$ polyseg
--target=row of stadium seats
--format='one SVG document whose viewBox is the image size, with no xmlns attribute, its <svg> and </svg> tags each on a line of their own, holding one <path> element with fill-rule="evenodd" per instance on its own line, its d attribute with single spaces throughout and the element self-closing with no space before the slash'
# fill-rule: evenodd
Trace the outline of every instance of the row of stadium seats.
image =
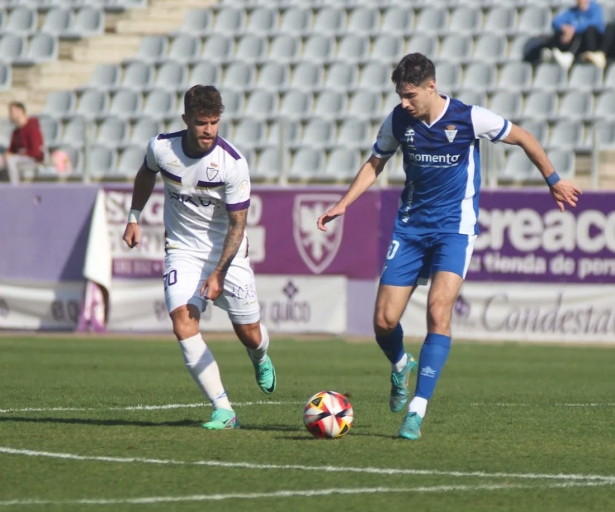
<svg viewBox="0 0 615 512">
<path fill-rule="evenodd" d="M 269 62 L 261 66 L 243 62 L 235 62 L 227 66 L 205 61 L 193 66 L 172 61 L 157 66 L 138 61 L 123 66 L 108 64 L 100 65 L 95 69 L 89 84 L 86 88 L 112 92 L 122 89 L 131 89 L 144 92 L 154 89 L 162 89 L 182 93 L 194 84 L 215 84 L 223 88 L 248 92 L 253 89 L 262 89 L 281 92 L 291 89 L 314 91 L 329 90 L 352 91 L 356 89 L 363 89 L 381 92 L 390 92 L 392 88 L 391 79 L 392 66 L 376 61 L 361 65 L 345 62 L 337 62 L 326 67 L 310 62 L 303 62 L 293 66 L 287 63 Z M 589 64 L 574 65 L 569 73 L 556 64 L 544 63 L 534 69 L 526 62 L 511 62 L 499 68 L 492 64 L 481 62 L 472 63 L 464 66 L 446 61 L 436 61 L 438 88 L 443 92 L 456 92 L 465 88 L 481 92 L 506 91 L 516 91 L 522 93 L 538 90 L 565 92 L 570 90 L 598 92 L 615 89 L 615 65 L 605 72 Z"/>
<path fill-rule="evenodd" d="M 326 88 L 315 94 L 310 91 L 291 89 L 282 94 L 266 89 L 255 89 L 246 94 L 238 90 L 220 88 L 225 108 L 225 118 L 232 120 L 246 116 L 263 119 L 271 119 L 279 116 L 303 120 L 315 117 L 326 119 L 339 119 L 350 117 L 380 121 L 400 102 L 396 92 L 382 93 L 368 89 L 359 89 L 349 94 L 342 91 Z M 155 89 L 146 94 L 130 89 L 119 89 L 112 94 L 96 89 L 85 89 L 78 99 L 73 91 L 60 91 L 51 93 L 43 110 L 44 114 L 61 119 L 80 116 L 90 119 L 100 119 L 108 117 L 135 119 L 142 117 L 169 120 L 176 118 L 183 112 L 183 95 L 163 89 Z M 572 90 L 558 96 L 551 91 L 537 90 L 531 92 L 524 98 L 519 92 L 501 91 L 495 93 L 487 103 L 473 87 L 456 91 L 469 103 L 488 106 L 493 110 L 515 121 L 528 118 L 552 121 L 563 118 L 588 121 L 615 118 L 615 90 L 610 90 L 594 95 L 590 92 Z"/>
<path fill-rule="evenodd" d="M 353 178 L 368 154 L 367 152 L 349 148 L 339 147 L 328 150 L 315 148 L 308 146 L 300 146 L 291 152 L 287 178 L 294 181 L 347 181 Z M 89 177 L 96 179 L 132 179 L 143 162 L 145 150 L 142 146 L 129 146 L 120 151 L 105 146 L 93 145 L 88 154 L 90 165 Z M 278 147 L 268 147 L 260 151 L 240 148 L 245 156 L 251 169 L 251 177 L 256 181 L 277 180 L 282 172 Z M 538 181 L 542 179 L 523 152 L 512 151 L 506 155 L 506 162 L 499 174 L 499 178 L 504 181 Z M 571 150 L 553 149 L 547 153 L 561 176 L 568 178 L 574 176 L 575 155 Z M 72 177 L 83 175 L 84 151 L 70 146 L 64 146 L 60 148 L 68 154 L 73 164 Z M 401 154 L 397 153 L 388 165 L 389 179 L 394 182 L 402 182 L 406 179 L 403 171 Z M 52 168 L 41 168 L 40 174 L 50 177 L 58 176 Z"/>
<path fill-rule="evenodd" d="M 56 7 L 79 9 L 89 7 L 99 8 L 103 9 L 107 12 L 120 12 L 135 8 L 143 8 L 147 6 L 149 0 L 0 0 L 0 8 L 11 9 L 22 7 L 26 7 L 35 10 L 39 13 L 44 13 Z"/>
<path fill-rule="evenodd" d="M 91 7 L 86 7 L 76 10 L 69 8 L 54 8 L 48 12 L 40 28 L 37 10 L 22 6 L 14 9 L 7 14 L 4 9 L 0 9 L 0 34 L 14 34 L 22 36 L 30 36 L 40 31 L 63 38 L 74 39 L 101 34 L 104 30 L 105 24 L 105 15 L 104 10 Z"/>
<path fill-rule="evenodd" d="M 373 38 L 356 34 L 346 35 L 340 38 L 316 33 L 305 37 L 289 34 L 280 34 L 270 39 L 266 36 L 241 34 L 236 38 L 230 35 L 215 34 L 204 38 L 188 34 L 178 34 L 169 41 L 166 36 L 148 36 L 144 38 L 136 55 L 130 60 L 158 64 L 170 61 L 193 64 L 203 61 L 226 64 L 238 61 L 259 64 L 269 61 L 281 63 L 295 63 L 303 61 L 325 64 L 335 61 L 361 63 L 372 61 L 394 64 L 406 53 L 420 52 L 434 59 L 448 59 L 458 62 L 475 61 L 497 63 L 520 60 L 530 36 L 519 36 L 509 41 L 505 36 L 489 33 L 474 37 L 462 35 L 453 35 L 442 38 L 440 42 L 436 36 L 416 33 L 408 39 L 384 33 Z"/>
<path fill-rule="evenodd" d="M 502 0 L 412 0 L 412 7 L 417 9 L 436 6 L 443 8 L 467 5 L 487 8 L 500 5 Z M 317 7 L 333 5 L 345 7 L 368 6 L 386 7 L 390 5 L 397 5 L 408 6 L 408 0 L 311 0 L 310 4 Z M 305 6 L 305 0 L 220 0 L 219 6 L 234 6 L 249 9 L 264 5 L 269 6 L 274 6 L 280 8 L 286 8 L 294 6 Z M 563 7 L 572 6 L 575 2 L 571 0 L 507 0 L 508 4 L 520 7 L 528 5 L 543 5 L 558 9 Z M 615 0 L 600 0 L 600 4 L 604 6 L 615 5 Z"/>
<path fill-rule="evenodd" d="M 503 6 L 494 4 L 493 8 L 484 10 L 476 6 L 465 6 L 449 9 L 429 5 L 413 11 L 411 2 L 404 5 L 393 5 L 381 8 L 364 6 L 353 8 L 346 8 L 337 6 L 305 7 L 305 3 L 300 6 L 283 9 L 265 6 L 257 7 L 248 14 L 243 6 L 223 6 L 218 9 L 196 10 L 189 12 L 179 32 L 200 35 L 212 33 L 223 34 L 236 34 L 243 33 L 271 35 L 285 33 L 305 35 L 315 33 L 330 35 L 356 34 L 371 35 L 386 33 L 397 35 L 409 35 L 417 32 L 433 34 L 472 34 L 484 31 L 507 35 L 517 34 L 542 35 L 550 32 L 553 15 L 556 11 L 547 6 L 531 5 L 518 9 L 513 6 Z M 607 19 L 613 17 L 609 10 Z"/>
</svg>

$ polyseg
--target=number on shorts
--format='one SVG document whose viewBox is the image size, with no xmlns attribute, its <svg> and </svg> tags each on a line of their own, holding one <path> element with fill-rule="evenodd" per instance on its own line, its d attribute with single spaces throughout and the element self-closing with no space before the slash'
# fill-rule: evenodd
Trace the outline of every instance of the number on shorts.
<svg viewBox="0 0 615 512">
<path fill-rule="evenodd" d="M 390 245 L 386 256 L 387 260 L 389 260 L 393 259 L 400 245 L 398 241 L 394 240 L 392 240 Z"/>
<path fill-rule="evenodd" d="M 177 280 L 177 274 L 176 270 L 170 270 L 168 273 L 164 274 L 163 278 L 164 280 L 164 287 L 165 291 L 169 286 L 176 284 Z"/>
</svg>

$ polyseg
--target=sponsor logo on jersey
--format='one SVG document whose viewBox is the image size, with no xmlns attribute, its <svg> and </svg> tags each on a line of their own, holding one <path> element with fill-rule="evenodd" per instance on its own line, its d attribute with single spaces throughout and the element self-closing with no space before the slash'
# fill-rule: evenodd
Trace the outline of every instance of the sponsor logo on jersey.
<svg viewBox="0 0 615 512">
<path fill-rule="evenodd" d="M 409 126 L 406 130 L 404 135 L 406 139 L 406 143 L 408 144 L 412 144 L 414 143 L 414 139 L 415 133 L 414 129 L 410 127 Z"/>
<path fill-rule="evenodd" d="M 417 163 L 439 164 L 444 164 L 453 165 L 459 162 L 460 155 L 454 155 L 448 154 L 442 155 L 432 154 L 408 153 L 407 158 L 411 161 Z"/>
<path fill-rule="evenodd" d="M 455 125 L 448 125 L 444 131 L 449 142 L 449 144 L 453 142 L 458 131 Z"/>
<path fill-rule="evenodd" d="M 314 193 L 312 194 L 299 194 L 294 198 L 293 215 L 293 236 L 300 256 L 309 269 L 315 274 L 319 274 L 326 270 L 334 259 L 340 247 L 343 235 L 343 219 L 337 219 L 327 225 L 328 232 L 320 231 L 317 226 L 317 219 L 341 199 L 341 194 Z"/>
<path fill-rule="evenodd" d="M 166 163 L 167 166 L 176 167 L 181 167 L 181 163 L 177 159 Z"/>
</svg>

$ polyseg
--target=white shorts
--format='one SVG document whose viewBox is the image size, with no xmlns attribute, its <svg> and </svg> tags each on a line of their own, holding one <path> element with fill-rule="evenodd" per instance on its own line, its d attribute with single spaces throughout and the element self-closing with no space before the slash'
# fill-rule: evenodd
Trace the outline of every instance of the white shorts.
<svg viewBox="0 0 615 512">
<path fill-rule="evenodd" d="M 181 306 L 189 304 L 195 305 L 201 312 L 205 311 L 209 301 L 200 295 L 200 290 L 207 277 L 215 270 L 216 263 L 206 261 L 188 252 L 175 250 L 168 253 L 165 258 L 165 268 L 164 281 L 166 305 L 169 313 Z M 212 303 L 226 311 L 232 323 L 237 324 L 251 324 L 260 320 L 260 309 L 256 291 L 254 273 L 250 266 L 249 258 L 241 258 L 235 257 L 225 277 L 223 293 Z"/>
</svg>

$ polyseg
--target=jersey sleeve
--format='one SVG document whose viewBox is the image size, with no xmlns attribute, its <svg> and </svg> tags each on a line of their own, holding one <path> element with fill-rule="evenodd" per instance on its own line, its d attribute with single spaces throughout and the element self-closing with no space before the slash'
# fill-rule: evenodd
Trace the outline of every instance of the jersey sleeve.
<svg viewBox="0 0 615 512">
<path fill-rule="evenodd" d="M 245 158 L 241 158 L 236 161 L 235 169 L 225 183 L 226 207 L 227 211 L 237 211 L 247 209 L 250 204 L 250 192 L 251 188 L 248 165 Z"/>
<path fill-rule="evenodd" d="M 393 117 L 393 113 L 392 111 L 382 125 L 378 133 L 376 141 L 372 148 L 372 154 L 378 158 L 389 158 L 393 156 L 399 146 L 399 142 L 395 137 L 393 133 L 392 123 Z"/>
<path fill-rule="evenodd" d="M 144 160 L 144 164 L 147 169 L 152 172 L 159 172 L 160 168 L 158 165 L 156 156 L 155 151 L 155 144 L 158 137 L 154 137 L 150 139 L 147 148 L 146 155 Z"/>
<path fill-rule="evenodd" d="M 484 138 L 496 143 L 506 138 L 510 132 L 512 125 L 509 121 L 489 110 L 479 106 L 473 106 L 471 113 L 473 127 L 476 138 Z"/>
</svg>

